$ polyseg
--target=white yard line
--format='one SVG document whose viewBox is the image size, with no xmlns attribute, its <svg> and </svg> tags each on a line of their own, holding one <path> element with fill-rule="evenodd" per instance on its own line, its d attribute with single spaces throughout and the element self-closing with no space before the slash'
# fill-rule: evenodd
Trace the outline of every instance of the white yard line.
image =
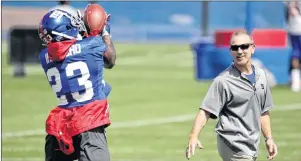
<svg viewBox="0 0 301 161">
<path fill-rule="evenodd" d="M 119 128 L 132 128 L 144 126 L 155 125 L 164 124 L 169 123 L 182 122 L 193 120 L 196 114 L 196 113 L 192 114 L 182 115 L 161 118 L 157 118 L 145 120 L 141 120 L 124 122 L 120 122 L 112 123 L 112 125 L 108 128 L 112 129 Z M 38 129 L 36 130 L 32 130 L 16 132 L 11 132 L 3 133 L 2 135 L 2 139 L 6 139 L 16 137 L 21 137 L 39 135 L 44 135 L 46 134 L 44 129 Z M 301 109 L 301 103 L 297 103 L 295 104 L 285 105 L 280 107 L 276 107 L 271 111 L 284 111 L 297 110 Z"/>
<path fill-rule="evenodd" d="M 163 54 L 158 52 L 152 52 L 154 51 L 150 52 L 146 53 L 148 54 L 140 55 L 130 55 L 127 57 L 121 57 L 117 59 L 116 65 L 121 66 L 130 66 L 149 65 L 162 66 L 187 67 L 191 67 L 194 65 L 193 60 L 193 55 L 191 51 L 187 51 L 172 53 L 167 53 Z M 39 64 L 33 65 L 29 65 L 25 64 L 24 66 L 25 68 L 25 72 L 30 75 L 43 75 L 44 73 L 42 68 Z M 14 70 L 13 66 L 9 66 L 2 69 L 2 74 L 6 75 L 10 75 L 13 74 L 13 70 Z M 153 64 L 159 61 L 166 62 L 170 62 L 168 63 L 163 63 Z M 177 62 L 179 63 L 174 63 Z"/>
<path fill-rule="evenodd" d="M 35 157 L 37 158 L 2 158 L 2 161 L 43 161 L 44 159 L 45 158 L 41 158 Z M 139 161 L 137 160 L 141 161 L 139 160 L 154 161 L 166 161 L 163 159 L 126 159 L 118 158 L 116 159 L 114 158 L 115 161 Z M 202 161 L 209 161 L 211 160 L 206 160 L 202 159 Z M 75 161 L 77 161 L 76 159 Z"/>
<path fill-rule="evenodd" d="M 2 152 L 44 152 L 44 151 L 43 147 L 44 149 L 43 145 L 42 147 L 2 147 Z M 30 145 L 32 145 L 31 143 Z"/>
<path fill-rule="evenodd" d="M 174 116 L 170 117 L 160 118 L 145 120 L 141 120 L 125 122 L 120 122 L 112 123 L 112 125 L 108 128 L 112 129 L 119 128 L 131 128 L 144 126 L 161 124 L 179 122 L 184 122 L 190 120 L 192 120 L 195 115 L 196 114 L 191 114 L 187 115 Z M 3 133 L 2 135 L 2 139 L 5 139 L 15 137 L 21 137 L 37 135 L 44 135 L 46 134 L 44 129 L 39 129 L 35 130 L 31 130 L 18 132 L 13 132 Z"/>
<path fill-rule="evenodd" d="M 45 158 L 2 158 L 2 161 L 41 161 Z"/>
</svg>

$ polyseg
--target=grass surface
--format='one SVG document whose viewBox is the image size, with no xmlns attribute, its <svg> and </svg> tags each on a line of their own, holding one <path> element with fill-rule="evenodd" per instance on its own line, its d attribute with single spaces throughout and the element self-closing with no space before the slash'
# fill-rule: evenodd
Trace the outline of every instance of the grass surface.
<svg viewBox="0 0 301 161">
<path fill-rule="evenodd" d="M 185 148 L 194 117 L 202 100 L 211 82 L 198 82 L 194 80 L 193 57 L 192 53 L 187 45 L 147 45 L 119 44 L 115 46 L 118 52 L 117 64 L 114 69 L 105 71 L 105 79 L 114 87 L 109 99 L 110 101 L 112 126 L 108 130 L 108 140 L 112 161 L 178 161 L 185 160 Z M 12 66 L 7 64 L 7 54 L 4 50 L 2 54 L 2 131 L 4 136 L 10 134 L 21 134 L 27 131 L 43 131 L 48 112 L 55 106 L 57 102 L 44 74 L 39 65 L 27 65 L 26 70 L 28 75 L 24 78 L 12 78 Z M 288 87 L 284 86 L 273 88 L 272 92 L 276 107 L 271 113 L 272 119 L 273 134 L 279 148 L 279 154 L 275 161 L 301 161 L 301 123 L 300 119 L 301 113 L 301 93 L 291 93 Z M 30 161 L 42 161 L 44 157 L 44 134 L 40 132 L 34 132 L 30 135 L 17 137 L 2 137 L 2 156 L 4 161 L 14 161 L 19 160 Z M 200 139 L 205 149 L 196 153 L 191 160 L 214 161 L 220 160 L 216 148 L 216 138 L 214 130 L 216 120 L 210 120 L 201 134 Z M 265 160 L 267 153 L 262 142 L 258 161 Z M 133 121 L 143 122 L 143 120 L 152 120 L 141 126 L 130 127 Z M 129 122 L 128 127 L 113 127 Z M 170 121 L 162 121 L 162 118 L 170 118 Z"/>
</svg>

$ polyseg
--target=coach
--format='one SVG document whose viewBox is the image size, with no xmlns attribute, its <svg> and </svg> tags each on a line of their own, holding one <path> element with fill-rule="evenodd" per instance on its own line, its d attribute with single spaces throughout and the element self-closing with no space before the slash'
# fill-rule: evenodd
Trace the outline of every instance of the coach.
<svg viewBox="0 0 301 161">
<path fill-rule="evenodd" d="M 218 153 L 224 161 L 256 161 L 258 154 L 258 150 L 261 130 L 265 138 L 266 147 L 269 154 L 268 157 L 269 160 L 273 159 L 277 154 L 277 147 L 272 136 L 269 110 L 273 107 L 273 103 L 270 89 L 265 72 L 251 63 L 255 49 L 255 45 L 251 36 L 245 31 L 238 31 L 233 34 L 230 41 L 230 49 L 233 60 L 233 64 L 215 78 L 208 91 L 205 97 L 198 113 L 195 119 L 193 127 L 190 134 L 188 145 L 186 151 L 186 156 L 188 160 L 193 154 L 194 156 L 195 147 L 203 148 L 199 140 L 198 141 L 198 136 L 209 118 L 219 118 L 215 130 L 217 134 L 217 139 Z"/>
</svg>

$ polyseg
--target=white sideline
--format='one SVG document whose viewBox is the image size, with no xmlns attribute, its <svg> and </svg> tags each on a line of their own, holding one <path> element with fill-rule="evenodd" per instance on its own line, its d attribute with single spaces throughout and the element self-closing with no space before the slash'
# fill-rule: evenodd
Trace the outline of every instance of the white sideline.
<svg viewBox="0 0 301 161">
<path fill-rule="evenodd" d="M 192 114 L 183 115 L 160 118 L 150 119 L 146 120 L 142 120 L 123 122 L 118 122 L 114 123 L 113 122 L 109 129 L 122 128 L 132 128 L 144 126 L 155 125 L 162 124 L 179 122 L 183 122 L 193 120 L 196 114 L 196 113 Z M 35 130 L 32 130 L 16 132 L 11 132 L 3 133 L 2 135 L 2 139 L 5 139 L 15 137 L 21 137 L 39 135 L 44 135 L 46 134 L 44 129 L 39 129 Z M 301 103 L 294 103 L 296 104 L 291 104 L 282 106 L 280 107 L 276 107 L 270 111 L 284 111 L 297 110 L 301 109 Z"/>
<path fill-rule="evenodd" d="M 43 161 L 44 159 L 45 158 L 41 158 L 35 157 L 37 158 L 2 158 L 2 161 Z M 116 161 L 135 161 L 132 159 L 123 159 L 119 158 L 121 159 L 113 159 Z M 165 161 L 162 159 L 147 159 L 147 161 Z M 211 161 L 209 160 L 202 160 L 205 161 Z M 77 161 L 76 159 L 75 161 Z"/>
<path fill-rule="evenodd" d="M 41 161 L 45 158 L 3 158 L 2 157 L 3 161 Z"/>
<path fill-rule="evenodd" d="M 166 123 L 181 122 L 192 120 L 195 115 L 196 114 L 190 114 L 186 115 L 174 116 L 170 117 L 160 118 L 146 120 L 142 120 L 125 122 L 120 122 L 112 123 L 112 125 L 108 128 L 112 129 L 119 128 L 125 128 L 138 127 L 152 125 L 162 124 Z M 44 129 L 39 129 L 35 130 L 31 130 L 18 132 L 11 132 L 3 133 L 2 135 L 2 139 L 5 139 L 13 137 L 21 137 L 37 135 L 44 135 L 46 134 Z"/>
<path fill-rule="evenodd" d="M 168 60 L 182 60 L 180 61 L 172 61 L 175 62 L 179 62 L 177 63 L 173 63 L 169 64 L 163 63 L 156 64 L 156 66 L 171 66 L 183 68 L 184 67 L 193 67 L 193 54 L 189 51 L 181 51 L 183 52 L 178 52 L 170 54 L 166 54 L 162 55 L 161 53 L 155 52 L 148 52 L 146 55 L 123 57 L 118 58 L 118 66 L 126 66 L 149 65 L 153 65 L 153 62 L 158 62 L 158 58 L 161 61 Z M 25 72 L 31 75 L 43 75 L 45 74 L 43 70 L 40 66 L 41 65 L 25 65 Z M 13 72 L 13 66 L 9 66 L 2 69 L 2 74 L 7 75 L 11 75 Z M 119 51 L 117 55 L 120 55 Z M 124 53 L 127 51 L 123 52 Z"/>
</svg>

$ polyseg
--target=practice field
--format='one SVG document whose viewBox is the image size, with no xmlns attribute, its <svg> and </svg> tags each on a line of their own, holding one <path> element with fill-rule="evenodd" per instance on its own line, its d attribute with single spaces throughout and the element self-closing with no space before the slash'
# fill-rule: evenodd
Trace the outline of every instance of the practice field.
<svg viewBox="0 0 301 161">
<path fill-rule="evenodd" d="M 191 127 L 199 106 L 211 82 L 198 82 L 194 80 L 193 55 L 188 45 L 168 45 L 164 44 L 146 45 L 118 44 L 116 48 L 118 53 L 117 64 L 114 69 L 105 71 L 105 79 L 113 86 L 113 90 L 109 98 L 110 102 L 112 126 L 107 129 L 108 140 L 112 161 L 185 161 L 185 149 Z M 42 161 L 44 157 L 44 139 L 45 135 L 44 128 L 46 117 L 51 108 L 55 106 L 57 102 L 44 74 L 39 65 L 27 65 L 27 78 L 12 78 L 12 67 L 7 64 L 7 53 L 3 50 L 2 57 L 2 153 L 3 161 Z M 301 93 L 291 93 L 288 87 L 274 87 L 272 91 L 276 107 L 271 111 L 272 119 L 273 133 L 279 149 L 279 154 L 275 161 L 301 161 Z M 195 156 L 192 157 L 191 161 L 220 161 L 216 148 L 216 136 L 214 130 L 216 120 L 210 120 L 200 136 L 200 140 L 205 148 L 201 151 L 197 150 Z M 262 139 L 260 153 L 258 161 L 266 160 L 267 153 Z"/>
</svg>

